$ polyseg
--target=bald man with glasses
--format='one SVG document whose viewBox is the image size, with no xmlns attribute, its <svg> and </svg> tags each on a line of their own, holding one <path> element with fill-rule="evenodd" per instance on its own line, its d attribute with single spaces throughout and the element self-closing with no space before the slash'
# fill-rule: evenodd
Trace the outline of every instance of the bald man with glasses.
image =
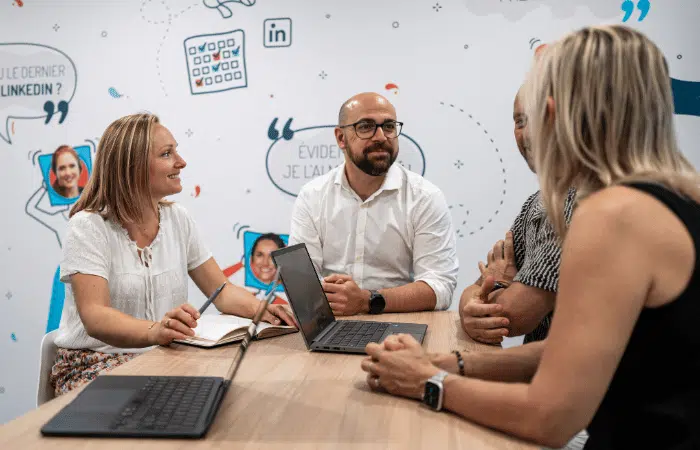
<svg viewBox="0 0 700 450">
<path fill-rule="evenodd" d="M 399 152 L 399 137 L 404 123 L 397 121 L 396 109 L 387 99 L 377 93 L 362 93 L 352 97 L 341 106 L 335 134 L 338 146 L 344 151 L 345 162 L 326 174 L 311 181 L 301 189 L 293 209 L 289 244 L 305 243 L 317 271 L 324 277 L 323 287 L 335 315 L 371 314 L 446 309 L 450 306 L 457 281 L 458 266 L 455 235 L 448 206 L 441 190 L 416 173 L 411 172 L 395 162 Z"/>
</svg>

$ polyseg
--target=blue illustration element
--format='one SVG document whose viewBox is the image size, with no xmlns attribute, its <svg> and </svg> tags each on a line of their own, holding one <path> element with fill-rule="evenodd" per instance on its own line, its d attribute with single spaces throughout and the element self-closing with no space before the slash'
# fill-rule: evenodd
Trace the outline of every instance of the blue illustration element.
<svg viewBox="0 0 700 450">
<path fill-rule="evenodd" d="M 232 17 L 232 12 L 230 8 L 227 4 L 232 3 L 238 3 L 244 6 L 253 6 L 256 2 L 256 0 L 203 0 L 203 4 L 207 7 L 213 9 L 217 9 L 221 15 L 224 19 Z"/>
<path fill-rule="evenodd" d="M 77 201 L 78 197 L 70 198 L 66 198 L 55 192 L 50 182 L 50 175 L 52 158 L 53 154 L 45 154 L 38 157 L 38 159 L 43 177 L 49 196 L 51 206 L 70 205 Z M 78 155 L 82 163 L 84 163 L 88 171 L 88 178 L 92 171 L 92 164 L 90 146 L 84 145 L 85 146 L 74 147 L 74 149 Z"/>
<path fill-rule="evenodd" d="M 109 95 L 114 98 L 117 99 L 122 97 L 123 95 L 118 93 L 118 92 L 114 87 L 110 87 L 108 90 Z"/>
<path fill-rule="evenodd" d="M 57 110 L 61 112 L 59 123 L 64 121 L 68 112 L 70 102 L 74 97 L 77 86 L 77 71 L 76 66 L 72 59 L 63 52 L 53 47 L 41 44 L 25 43 L 0 43 L 0 58 L 3 62 L 5 67 L 19 69 L 23 67 L 43 67 L 43 72 L 36 74 L 31 78 L 23 77 L 21 71 L 17 72 L 16 82 L 5 84 L 0 88 L 3 92 L 0 96 L 0 139 L 12 145 L 10 129 L 12 119 L 35 119 L 46 118 L 45 123 L 49 122 Z"/>
<path fill-rule="evenodd" d="M 11 339 L 14 343 L 15 342 L 17 341 L 17 337 L 16 337 L 15 333 L 11 333 Z"/>
<path fill-rule="evenodd" d="M 193 95 L 221 92 L 233 89 L 244 88 L 248 86 L 245 56 L 245 32 L 239 29 L 228 32 L 198 35 L 185 39 L 184 46 L 190 90 Z"/>
<path fill-rule="evenodd" d="M 59 104 L 56 106 L 53 101 L 46 101 L 42 109 L 47 113 L 44 124 L 47 124 L 51 121 L 56 111 L 62 112 L 57 124 L 62 124 L 66 117 L 68 112 L 69 106 L 67 102 L 63 100 L 57 103 Z"/>
<path fill-rule="evenodd" d="M 60 265 L 55 272 L 52 287 L 52 292 L 49 309 L 46 331 L 48 333 L 58 328 L 62 314 L 63 306 L 65 298 L 65 286 L 60 280 Z"/>
<path fill-rule="evenodd" d="M 675 113 L 681 115 L 688 115 L 700 117 L 700 81 L 685 81 L 672 78 L 671 81 L 674 100 Z"/>
<path fill-rule="evenodd" d="M 263 44 L 266 48 L 289 47 L 292 43 L 292 22 L 291 18 L 272 18 L 264 20 L 263 31 Z"/>
<path fill-rule="evenodd" d="M 315 177 L 323 175 L 344 162 L 344 155 L 342 150 L 338 147 L 332 130 L 337 125 L 324 125 L 307 127 L 295 130 L 291 129 L 291 118 L 286 122 L 281 134 L 277 129 L 278 118 L 274 118 L 268 129 L 268 138 L 273 141 L 266 154 L 266 169 L 268 177 L 275 187 L 284 193 L 296 197 L 301 186 Z M 419 144 L 411 137 L 403 132 L 399 137 L 399 154 L 396 162 L 410 170 L 421 175 L 425 175 L 426 167 L 425 155 Z"/>
<path fill-rule="evenodd" d="M 621 10 L 626 13 L 622 20 L 623 22 L 627 22 L 631 17 L 635 10 L 635 6 L 634 1 L 630 0 L 625 0 L 621 5 Z M 641 13 L 638 19 L 639 22 L 643 21 L 647 16 L 649 12 L 651 4 L 649 0 L 639 0 L 636 6 Z"/>
<path fill-rule="evenodd" d="M 248 231 L 244 231 L 244 255 L 245 277 L 245 286 L 258 289 L 269 291 L 270 285 L 269 283 L 264 283 L 257 278 L 253 272 L 251 267 L 253 246 L 257 238 L 261 236 L 263 233 Z M 288 246 L 288 235 L 279 235 L 283 242 Z M 276 290 L 276 291 L 280 292 L 284 291 L 284 286 L 280 283 Z"/>
</svg>

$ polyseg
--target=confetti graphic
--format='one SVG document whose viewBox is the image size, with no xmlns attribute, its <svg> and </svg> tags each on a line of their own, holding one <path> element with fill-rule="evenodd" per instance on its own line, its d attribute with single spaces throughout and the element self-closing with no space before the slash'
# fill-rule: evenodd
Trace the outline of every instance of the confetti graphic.
<svg viewBox="0 0 700 450">
<path fill-rule="evenodd" d="M 399 90 L 398 86 L 396 84 L 392 83 L 388 83 L 387 85 L 386 83 L 385 89 L 393 92 L 395 95 L 398 94 Z"/>
<path fill-rule="evenodd" d="M 191 195 L 196 198 L 199 197 L 200 193 L 201 193 L 201 189 L 199 185 L 195 185 L 193 194 Z"/>
<path fill-rule="evenodd" d="M 11 333 L 10 337 L 13 342 L 17 342 L 17 338 L 15 334 L 16 333 Z"/>
<path fill-rule="evenodd" d="M 117 99 L 122 97 L 123 95 L 118 92 L 114 87 L 110 87 L 108 90 L 109 95 L 114 98 Z"/>
</svg>

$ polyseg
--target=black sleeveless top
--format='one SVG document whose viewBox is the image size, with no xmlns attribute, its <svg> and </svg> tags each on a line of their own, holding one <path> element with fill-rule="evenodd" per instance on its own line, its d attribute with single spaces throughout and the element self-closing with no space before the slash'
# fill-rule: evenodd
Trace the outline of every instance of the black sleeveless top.
<svg viewBox="0 0 700 450">
<path fill-rule="evenodd" d="M 588 428 L 589 437 L 585 450 L 602 449 L 700 449 L 700 325 L 700 205 L 657 184 L 635 183 L 627 186 L 648 193 L 663 203 L 683 222 L 694 242 L 695 254 L 695 267 L 687 288 L 675 301 L 658 308 L 645 308 L 638 319 L 623 356 L 602 402 Z"/>
</svg>

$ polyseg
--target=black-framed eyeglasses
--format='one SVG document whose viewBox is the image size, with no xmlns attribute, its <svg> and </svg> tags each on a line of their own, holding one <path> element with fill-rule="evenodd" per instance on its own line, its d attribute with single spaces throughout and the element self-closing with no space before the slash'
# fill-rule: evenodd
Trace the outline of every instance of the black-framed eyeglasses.
<svg viewBox="0 0 700 450">
<path fill-rule="evenodd" d="M 370 139 L 374 137 L 378 128 L 381 127 L 385 137 L 389 139 L 394 139 L 400 135 L 403 124 L 404 123 L 392 120 L 383 121 L 385 122 L 378 124 L 371 120 L 364 119 L 354 123 L 342 126 L 339 126 L 339 128 L 353 127 L 358 137 L 362 139 Z"/>
</svg>

